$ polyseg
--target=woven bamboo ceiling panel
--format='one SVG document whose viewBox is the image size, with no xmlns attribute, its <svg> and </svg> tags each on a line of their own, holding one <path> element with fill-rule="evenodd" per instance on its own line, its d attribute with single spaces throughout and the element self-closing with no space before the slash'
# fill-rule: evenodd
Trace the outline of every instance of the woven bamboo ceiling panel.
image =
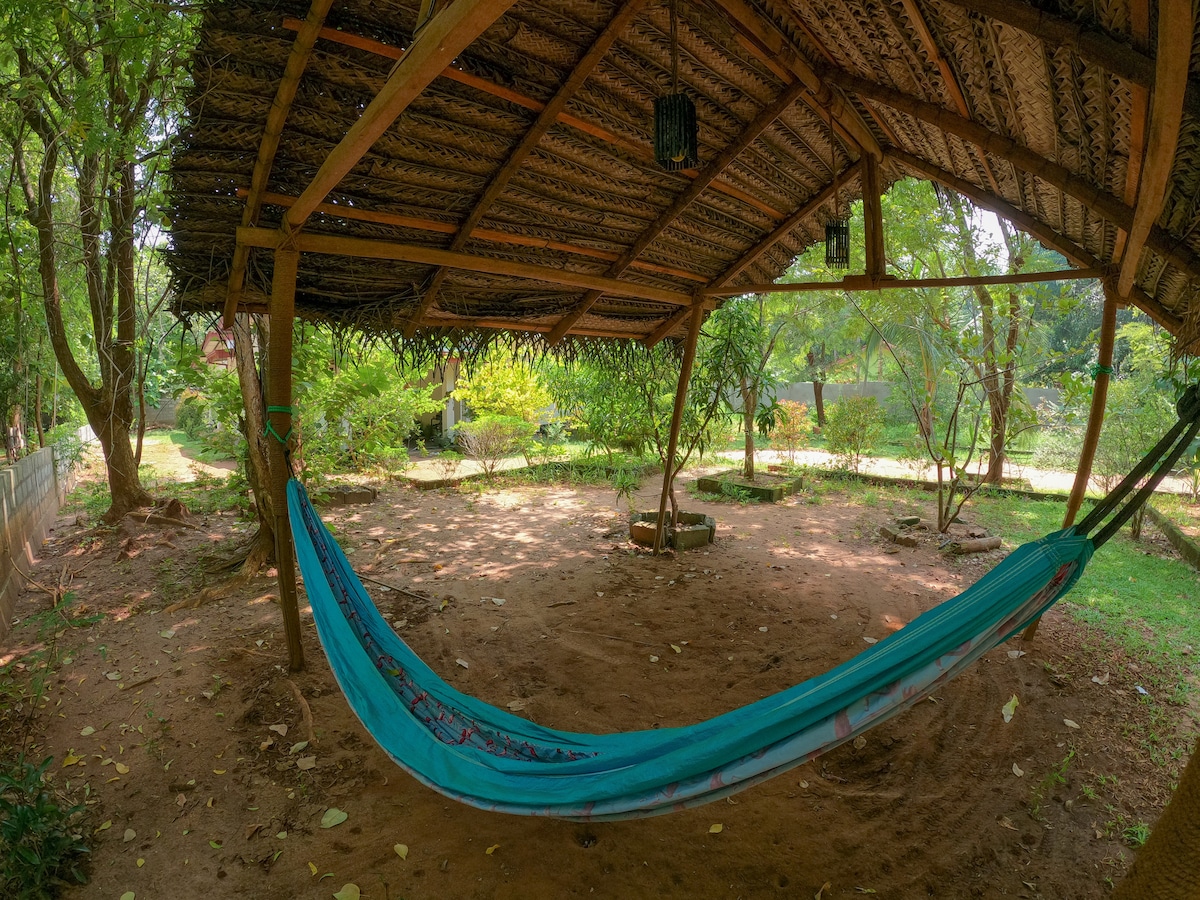
<svg viewBox="0 0 1200 900">
<path fill-rule="evenodd" d="M 209 0 L 194 61 L 188 122 L 172 158 L 170 262 L 184 311 L 264 310 L 271 292 L 276 246 L 300 250 L 295 311 L 304 318 L 410 335 L 499 328 L 545 335 L 660 339 L 681 327 L 692 304 L 777 278 L 797 254 L 820 239 L 836 208 L 911 174 L 940 183 L 1005 216 L 1078 266 L 1104 269 L 1121 297 L 1144 309 L 1188 346 L 1200 337 L 1198 202 L 1200 198 L 1200 54 L 1196 54 L 1193 4 L 1133 0 L 826 0 L 673 0 L 596 0 L 317 1 Z M 697 107 L 699 161 L 691 170 L 667 171 L 654 160 L 653 103 L 676 85 Z"/>
</svg>

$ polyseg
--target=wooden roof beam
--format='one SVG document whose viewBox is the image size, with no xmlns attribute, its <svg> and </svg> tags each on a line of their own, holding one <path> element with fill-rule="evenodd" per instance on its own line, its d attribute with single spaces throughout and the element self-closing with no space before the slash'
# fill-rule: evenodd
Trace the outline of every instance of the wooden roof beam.
<svg viewBox="0 0 1200 900">
<path fill-rule="evenodd" d="M 1118 297 L 1127 298 L 1135 282 L 1141 255 L 1153 226 L 1161 214 L 1170 185 L 1170 178 L 1180 134 L 1195 25 L 1195 12 L 1191 0 L 1160 0 L 1158 7 L 1158 30 L 1155 84 L 1151 98 L 1147 146 L 1133 218 L 1124 250 L 1117 285 Z"/>
<path fill-rule="evenodd" d="M 1064 270 L 984 276 L 941 277 L 906 279 L 892 277 L 876 280 L 864 275 L 850 275 L 836 281 L 784 283 L 780 282 L 746 285 L 736 290 L 703 289 L 698 293 L 707 297 L 731 296 L 738 294 L 798 293 L 828 291 L 855 292 L 902 289 L 957 287 L 981 285 L 1006 285 L 1103 278 L 1110 273 L 1106 268 L 1079 268 Z"/>
<path fill-rule="evenodd" d="M 948 0 L 953 4 L 1020 29 L 1053 47 L 1068 46 L 1085 61 L 1102 67 L 1124 79 L 1147 88 L 1154 88 L 1156 76 L 1156 62 L 1151 57 L 1115 39 L 1104 32 L 1039 9 L 1021 0 Z M 1200 83 L 1188 77 L 1184 102 L 1185 108 L 1191 115 L 1200 116 Z"/>
<path fill-rule="evenodd" d="M 689 306 L 693 301 L 692 295 L 623 281 L 610 277 L 574 272 L 547 266 L 477 256 L 430 247 L 386 241 L 299 232 L 286 235 L 275 229 L 246 227 L 238 229 L 237 238 L 248 246 L 269 249 L 290 245 L 299 251 L 362 258 L 396 260 L 507 277 L 528 279 L 580 289 L 600 290 L 606 293 L 676 306 Z"/>
<path fill-rule="evenodd" d="M 971 119 L 971 113 L 961 86 L 949 62 L 942 53 L 923 14 L 915 0 L 901 0 L 902 5 L 914 29 L 923 48 L 938 69 L 955 106 L 962 118 Z M 999 186 L 994 173 L 986 157 L 981 155 L 982 168 L 993 191 L 999 192 Z"/>
<path fill-rule="evenodd" d="M 374 211 L 342 204 L 320 203 L 313 212 L 351 220 L 451 235 L 458 231 L 458 226 L 451 223 L 383 211 Z M 613 262 L 620 256 L 617 252 L 575 245 L 549 239 L 516 234 L 490 229 L 477 229 L 471 233 L 471 238 L 500 244 L 543 248 Z M 705 276 L 684 270 L 639 260 L 630 266 L 640 270 L 703 283 L 707 281 Z M 262 202 L 267 205 L 290 207 L 295 201 L 296 197 L 270 192 L 263 192 Z M 238 189 L 239 197 L 246 189 Z"/>
<path fill-rule="evenodd" d="M 1143 85 L 1130 84 L 1130 96 L 1129 151 L 1123 196 L 1124 203 L 1132 209 L 1136 204 L 1144 153 L 1149 113 L 1149 92 Z M 1137 50 L 1145 52 L 1149 41 L 1149 0 L 1131 0 L 1129 10 L 1130 35 Z M 1128 235 L 1126 229 L 1119 229 L 1113 246 L 1113 257 L 1118 263 L 1122 259 Z"/>
<path fill-rule="evenodd" d="M 469 45 L 512 6 L 515 0 L 456 0 L 422 28 L 402 58 L 398 61 L 386 83 L 322 164 L 312 181 L 285 215 L 280 229 L 285 235 L 299 230 L 317 206 L 367 152 L 411 102 Z"/>
<path fill-rule="evenodd" d="M 978 186 L 916 156 L 898 149 L 891 149 L 888 154 L 890 158 L 902 164 L 916 175 L 942 184 L 969 198 L 974 204 L 1002 216 L 1019 229 L 1029 234 L 1047 247 L 1060 253 L 1075 265 L 1090 269 L 1104 268 L 1101 261 L 1036 218 Z M 1134 287 L 1127 298 L 1174 335 L 1183 324 L 1182 319 L 1139 288 Z"/>
<path fill-rule="evenodd" d="M 872 98 L 974 144 L 985 152 L 1002 158 L 1017 168 L 1030 173 L 1083 204 L 1122 229 L 1128 230 L 1132 226 L 1134 211 L 1120 200 L 1062 166 L 1009 138 L 991 131 L 981 124 L 962 117 L 952 111 L 840 70 L 830 70 L 825 74 L 829 80 L 860 96 Z M 1145 244 L 1189 276 L 1200 277 L 1200 257 L 1162 228 L 1152 225 Z"/>
<path fill-rule="evenodd" d="M 536 112 L 540 112 L 545 104 L 541 101 L 455 68 L 449 65 L 440 75 Z M 643 162 L 654 162 L 653 149 L 648 145 L 638 143 L 562 111 L 557 118 L 558 124 L 569 126 L 615 146 L 621 147 Z M 320 34 L 321 38 L 376 54 L 391 59 L 400 60 L 405 52 L 399 48 L 379 41 L 326 27 Z M 712 188 L 742 202 L 777 220 L 783 218 L 784 214 L 725 181 L 719 179 L 712 184 Z M 283 24 L 285 28 L 300 28 L 300 20 L 285 17 Z M 675 174 L 690 178 L 697 177 L 696 169 L 678 170 Z"/>
<path fill-rule="evenodd" d="M 772 22 L 765 19 L 745 0 L 713 0 L 717 5 L 726 12 L 741 31 L 761 46 L 757 54 L 777 72 L 780 66 L 803 83 L 810 93 L 802 99 L 820 116 L 830 114 L 842 131 L 856 146 L 859 151 L 881 159 L 883 151 L 873 132 L 858 112 L 841 96 L 824 83 L 817 71 L 804 57 L 800 49 Z"/>
<path fill-rule="evenodd" d="M 257 224 L 262 202 L 262 196 L 268 182 L 284 125 L 317 38 L 333 0 L 314 0 L 307 17 L 299 27 L 271 108 L 268 113 L 251 178 L 250 188 L 243 212 L 241 224 L 246 226 Z M 249 250 L 238 243 L 235 247 L 224 307 L 223 317 L 226 327 L 231 327 L 243 289 Z"/>
<path fill-rule="evenodd" d="M 645 0 L 626 0 L 554 95 L 544 106 L 533 123 L 503 165 L 494 175 L 476 204 L 463 222 L 449 248 L 459 252 L 470 238 L 476 227 L 547 132 L 556 122 L 570 100 L 580 89 L 642 6 Z M 437 290 L 433 287 L 441 282 L 435 276 L 430 288 L 426 290 L 411 321 L 404 329 L 405 336 L 411 338 L 421 318 L 437 303 Z"/>
<path fill-rule="evenodd" d="M 608 270 L 609 277 L 616 277 L 625 271 L 712 183 L 719 175 L 792 105 L 796 102 L 806 89 L 799 81 L 785 87 L 773 102 L 764 107 L 736 138 L 705 166 L 696 177 L 637 239 Z M 562 318 L 551 334 L 551 345 L 576 323 L 602 295 L 597 291 L 589 291 L 577 306 Z"/>
<path fill-rule="evenodd" d="M 857 175 L 863 164 L 861 160 L 853 163 L 836 176 L 835 180 L 816 193 L 775 229 L 708 285 L 708 289 L 720 289 L 747 269 L 784 237 L 798 226 L 801 222 L 834 197 L 840 185 L 844 184 Z"/>
<path fill-rule="evenodd" d="M 475 317 L 438 316 L 436 314 L 427 317 L 419 323 L 420 327 L 436 328 L 440 327 L 451 328 L 473 328 L 518 331 L 539 334 L 545 334 L 551 330 L 551 325 L 540 323 L 526 323 L 519 319 L 506 319 Z M 570 333 L 577 336 L 630 340 L 640 337 L 636 332 L 621 332 L 608 329 L 588 328 L 573 329 Z"/>
</svg>

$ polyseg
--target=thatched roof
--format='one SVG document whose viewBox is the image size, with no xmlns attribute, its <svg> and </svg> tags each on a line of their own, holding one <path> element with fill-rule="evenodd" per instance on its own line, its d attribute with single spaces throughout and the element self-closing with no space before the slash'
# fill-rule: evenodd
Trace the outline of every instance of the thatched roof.
<svg viewBox="0 0 1200 900">
<path fill-rule="evenodd" d="M 697 105 L 700 161 L 694 170 L 667 173 L 653 160 L 653 100 L 672 91 L 671 4 L 663 1 L 519 0 L 506 9 L 506 0 L 318 0 L 311 25 L 309 3 L 290 0 L 209 0 L 194 61 L 190 119 L 173 155 L 170 260 L 185 310 L 224 310 L 232 279 L 243 308 L 263 309 L 285 217 L 303 226 L 291 245 L 301 250 L 296 314 L 386 332 L 502 328 L 543 334 L 658 338 L 681 326 L 693 301 L 714 302 L 709 291 L 771 281 L 823 233 L 834 206 L 912 173 L 942 183 L 995 210 L 1080 266 L 1105 268 L 1125 296 L 1189 344 L 1200 335 L 1200 235 L 1195 227 L 1200 196 L 1200 87 L 1191 2 L 1148 5 L 1136 0 L 827 0 L 677 0 L 678 83 Z M 377 140 L 346 138 L 381 89 L 401 112 Z M 330 156 L 349 171 L 309 188 Z M 423 5 L 435 14 L 414 40 Z"/>
</svg>

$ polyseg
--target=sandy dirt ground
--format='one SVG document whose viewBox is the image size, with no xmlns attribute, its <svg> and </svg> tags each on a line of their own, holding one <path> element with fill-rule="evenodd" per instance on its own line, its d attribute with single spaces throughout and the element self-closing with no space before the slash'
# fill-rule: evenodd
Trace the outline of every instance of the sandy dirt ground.
<svg viewBox="0 0 1200 900">
<path fill-rule="evenodd" d="M 646 821 L 586 824 L 498 815 L 463 807 L 422 786 L 387 759 L 347 706 L 321 652 L 302 593 L 305 671 L 289 674 L 274 581 L 266 576 L 197 608 L 184 607 L 215 579 L 205 571 L 250 529 L 227 514 L 195 520 L 195 529 L 130 525 L 106 531 L 67 509 L 55 525 L 0 661 L 36 669 L 35 651 L 57 659 L 41 707 L 8 709 L 0 726 L 28 728 L 28 753 L 54 756 L 57 785 L 88 804 L 87 829 L 95 841 L 89 885 L 66 894 L 74 898 L 329 898 L 351 882 L 371 900 L 432 898 L 679 897 L 1093 898 L 1106 896 L 1133 856 L 1123 828 L 1156 818 L 1182 761 L 1153 765 L 1134 728 L 1155 710 L 1136 690 L 1150 674 L 1099 635 L 1055 609 L 1031 644 L 1007 643 L 913 709 L 817 760 L 723 802 Z M 974 581 L 1006 551 L 954 561 L 939 553 L 932 534 L 910 549 L 882 541 L 877 528 L 901 514 L 932 515 L 932 497 L 879 490 L 864 503 L 827 485 L 774 505 L 686 502 L 718 519 L 716 543 L 704 550 L 654 558 L 627 542 L 626 511 L 603 488 L 530 486 L 489 490 L 424 490 L 393 484 L 373 504 L 323 511 L 380 608 L 419 655 L 457 688 L 550 726 L 598 732 L 682 725 L 737 707 L 828 670 Z M 48 610 L 55 584 L 73 591 L 72 617 L 103 616 L 74 628 Z M 658 489 L 648 478 L 638 502 L 649 508 Z M 1008 724 L 1000 712 L 1014 694 L 1020 703 Z"/>
</svg>

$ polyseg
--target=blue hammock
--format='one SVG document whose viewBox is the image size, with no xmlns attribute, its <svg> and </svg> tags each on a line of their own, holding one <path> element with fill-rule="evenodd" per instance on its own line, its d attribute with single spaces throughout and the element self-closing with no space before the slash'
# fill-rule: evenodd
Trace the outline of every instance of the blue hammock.
<svg viewBox="0 0 1200 900">
<path fill-rule="evenodd" d="M 1152 465 L 1145 462 L 1081 523 L 1018 548 L 973 586 L 915 619 L 907 626 L 830 671 L 744 707 L 690 726 L 609 734 L 587 734 L 548 729 L 455 690 L 419 659 L 383 619 L 296 479 L 288 483 L 288 502 L 296 553 L 322 645 L 350 706 L 383 749 L 415 778 L 451 798 L 487 810 L 579 820 L 615 820 L 662 814 L 723 798 L 811 760 L 915 704 L 1047 610 L 1076 583 L 1093 552 L 1150 493 L 1200 427 L 1199 402 L 1192 418 L 1173 429 L 1174 455 L 1094 539 L 1086 533 L 1132 490 Z"/>
</svg>

